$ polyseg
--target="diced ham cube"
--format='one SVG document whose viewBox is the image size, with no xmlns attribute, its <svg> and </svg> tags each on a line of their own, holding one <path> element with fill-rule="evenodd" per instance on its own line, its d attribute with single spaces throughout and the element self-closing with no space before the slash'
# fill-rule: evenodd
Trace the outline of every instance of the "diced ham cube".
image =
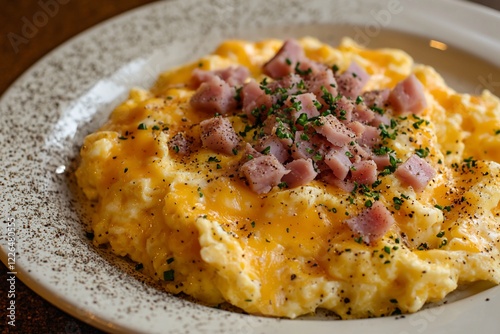
<svg viewBox="0 0 500 334">
<path fill-rule="evenodd" d="M 239 65 L 240 66 L 231 66 L 227 68 L 220 70 L 216 71 L 216 74 L 219 76 L 231 86 L 241 86 L 246 80 L 249 77 L 250 73 L 249 69 L 247 67 Z"/>
<path fill-rule="evenodd" d="M 234 148 L 238 145 L 240 140 L 231 123 L 227 118 L 219 117 L 215 117 L 204 120 L 200 124 L 202 145 L 207 148 L 225 154 L 232 154 Z"/>
<path fill-rule="evenodd" d="M 353 101 L 348 99 L 344 96 L 343 96 L 339 99 L 338 99 L 334 105 L 335 107 L 334 113 L 337 117 L 338 118 L 345 123 L 351 122 L 353 119 L 353 111 L 355 107 Z"/>
<path fill-rule="evenodd" d="M 389 98 L 390 90 L 388 89 L 385 89 L 381 90 L 375 90 L 364 92 L 362 95 L 363 100 L 368 107 L 376 107 L 380 108 L 384 107 L 387 102 L 388 96 Z"/>
<path fill-rule="evenodd" d="M 353 122 L 346 123 L 347 128 L 348 128 L 355 134 L 357 138 L 361 138 L 364 132 L 365 132 L 365 128 L 366 126 L 358 121 L 351 121 Z"/>
<path fill-rule="evenodd" d="M 432 178 L 435 176 L 436 172 L 435 170 L 427 161 L 415 154 L 413 154 L 410 158 L 400 165 L 396 170 L 394 174 L 398 179 L 410 186 L 416 191 L 419 192 L 423 191 Z"/>
<path fill-rule="evenodd" d="M 311 159 L 298 159 L 292 161 L 285 165 L 285 168 L 291 172 L 283 176 L 282 181 L 286 183 L 289 188 L 293 188 L 301 186 L 307 184 L 315 179 L 318 173 L 315 170 Z"/>
<path fill-rule="evenodd" d="M 380 130 L 377 128 L 373 126 L 365 126 L 364 130 L 359 141 L 360 144 L 368 147 L 371 148 L 375 145 L 379 143 L 380 143 L 381 139 L 380 134 Z"/>
<path fill-rule="evenodd" d="M 390 93 L 388 101 L 393 107 L 396 112 L 409 112 L 417 114 L 421 113 L 426 108 L 427 104 L 424 91 L 424 87 L 414 74 L 412 74 L 405 79 L 397 84 Z"/>
<path fill-rule="evenodd" d="M 268 154 L 274 155 L 280 163 L 284 163 L 289 157 L 289 154 L 287 149 L 283 144 L 281 140 L 275 135 L 271 135 L 261 138 L 254 148 L 260 152 L 264 151 L 269 150 Z"/>
<path fill-rule="evenodd" d="M 379 170 L 381 170 L 391 165 L 390 160 L 389 154 L 379 155 L 372 154 L 372 155 L 371 159 L 376 163 L 378 171 Z"/>
<path fill-rule="evenodd" d="M 274 79 L 278 79 L 283 77 L 295 71 L 295 67 L 299 61 L 306 57 L 305 56 L 304 51 L 300 44 L 296 40 L 290 39 L 285 41 L 283 45 L 273 58 L 266 63 L 263 67 L 264 73 Z"/>
<path fill-rule="evenodd" d="M 379 201 L 375 201 L 370 208 L 365 209 L 362 213 L 355 217 L 348 219 L 345 221 L 352 231 L 359 234 L 365 243 L 373 243 L 381 239 L 394 224 L 395 220 L 390 211 Z"/>
<path fill-rule="evenodd" d="M 214 76 L 217 76 L 233 87 L 242 85 L 248 77 L 250 73 L 247 67 L 241 66 L 231 66 L 220 70 L 208 71 L 197 68 L 193 70 L 191 80 L 191 84 L 194 88 L 198 88 L 202 83 L 212 80 Z"/>
<path fill-rule="evenodd" d="M 186 155 L 190 153 L 192 145 L 193 145 L 195 140 L 193 137 L 189 136 L 182 132 L 179 132 L 173 136 L 168 142 L 168 145 L 169 149 L 181 155 Z"/>
<path fill-rule="evenodd" d="M 337 88 L 337 83 L 331 69 L 327 69 L 314 74 L 307 80 L 307 86 L 310 92 L 316 95 L 319 102 L 324 106 L 324 110 L 328 109 L 328 105 L 323 97 L 325 94 L 324 89 L 328 93 L 332 99 L 335 99 L 338 94 Z"/>
<path fill-rule="evenodd" d="M 354 162 L 357 162 L 362 160 L 366 160 L 371 158 L 371 152 L 368 147 L 363 147 L 357 143 L 352 144 L 354 145 L 348 145 L 347 147 L 352 156 L 351 160 Z"/>
<path fill-rule="evenodd" d="M 374 119 L 375 115 L 374 111 L 373 111 L 367 107 L 364 103 L 358 103 L 360 104 L 355 104 L 355 107 L 353 111 L 353 119 L 364 123 L 368 123 L 372 121 Z"/>
<path fill-rule="evenodd" d="M 377 179 L 377 167 L 376 163 L 372 160 L 362 160 L 353 164 L 353 168 L 351 170 L 351 180 L 356 182 L 359 184 L 372 185 Z"/>
<path fill-rule="evenodd" d="M 361 94 L 363 88 L 366 84 L 370 78 L 367 72 L 356 63 L 352 62 L 346 71 L 337 77 L 338 89 L 339 93 L 345 96 L 354 100 Z"/>
<path fill-rule="evenodd" d="M 315 130 L 322 135 L 332 144 L 339 147 L 346 145 L 350 142 L 356 138 L 355 134 L 350 130 L 334 116 L 330 114 L 326 116 L 321 116 L 319 119 L 319 124 L 314 126 Z"/>
<path fill-rule="evenodd" d="M 329 166 L 333 173 L 335 177 L 336 177 L 340 180 L 344 180 L 346 178 L 352 164 L 349 158 L 346 154 L 349 151 L 344 147 L 338 150 L 333 149 L 326 154 L 324 158 L 325 163 Z"/>
<path fill-rule="evenodd" d="M 304 131 L 297 130 L 295 134 L 294 142 L 291 148 L 292 154 L 293 159 L 308 159 L 313 157 L 316 151 L 316 147 L 315 147 L 310 139 L 306 140 L 302 139 L 303 135 L 305 135 Z"/>
<path fill-rule="evenodd" d="M 202 83 L 191 98 L 190 103 L 193 108 L 204 112 L 224 114 L 234 110 L 237 105 L 235 97 L 237 91 L 227 83 L 217 76 L 213 76 L 210 80 Z"/>
<path fill-rule="evenodd" d="M 242 107 L 243 112 L 252 120 L 256 119 L 254 118 L 253 112 L 256 108 L 260 108 L 267 109 L 271 107 L 273 102 L 271 96 L 267 94 L 262 90 L 257 82 L 252 80 L 244 85 L 241 91 Z"/>
<path fill-rule="evenodd" d="M 334 186 L 341 189 L 346 192 L 352 192 L 354 189 L 354 183 L 347 179 L 348 180 L 341 180 L 336 177 L 331 171 L 325 171 L 327 172 L 322 172 L 321 177 L 321 179 L 325 182 Z"/>
<path fill-rule="evenodd" d="M 390 118 L 386 115 L 384 114 L 382 115 L 378 113 L 374 113 L 374 117 L 373 118 L 369 124 L 373 126 L 378 128 L 380 124 L 385 124 L 383 125 L 389 126 L 391 122 Z"/>
<path fill-rule="evenodd" d="M 316 62 L 306 57 L 300 59 L 297 65 L 297 67 L 301 75 L 308 78 L 311 76 L 319 73 L 326 70 L 328 67 L 325 65 L 321 63 Z"/>
<path fill-rule="evenodd" d="M 256 157 L 244 163 L 240 168 L 240 170 L 248 182 L 251 189 L 258 194 L 268 193 L 272 188 L 280 183 L 283 176 L 289 172 L 285 168 L 273 155 L 263 155 L 262 156 Z"/>
<path fill-rule="evenodd" d="M 275 103 L 283 97 L 283 95 L 294 95 L 300 93 L 304 90 L 302 87 L 303 80 L 299 75 L 292 73 L 285 76 L 278 80 L 273 81 L 267 84 L 267 88 L 273 92 L 273 99 L 274 97 L 273 103 Z"/>
<path fill-rule="evenodd" d="M 291 112 L 292 118 L 295 122 L 301 114 L 306 114 L 308 119 L 320 115 L 320 114 L 315 104 L 317 102 L 315 94 L 309 93 L 303 93 L 305 94 L 296 95 L 289 97 L 285 102 L 285 110 L 289 110 Z"/>
</svg>

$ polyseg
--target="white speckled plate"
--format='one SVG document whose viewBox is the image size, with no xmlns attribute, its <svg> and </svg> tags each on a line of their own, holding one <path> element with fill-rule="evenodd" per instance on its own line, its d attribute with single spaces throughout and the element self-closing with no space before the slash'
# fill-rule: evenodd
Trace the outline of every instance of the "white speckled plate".
<svg viewBox="0 0 500 334">
<path fill-rule="evenodd" d="M 265 0 L 214 0 L 206 1 L 182 0 L 159 2 L 117 17 L 94 28 L 73 39 L 44 58 L 18 80 L 5 94 L 0 102 L 1 129 L 0 134 L 0 206 L 2 214 L 0 256 L 7 265 L 8 241 L 7 222 L 15 223 L 16 270 L 19 278 L 43 297 L 67 312 L 97 327 L 109 332 L 176 333 L 364 333 L 442 333 L 499 332 L 500 287 L 473 286 L 459 293 L 446 304 L 403 317 L 342 321 L 309 318 L 297 320 L 281 320 L 243 315 L 202 306 L 165 294 L 147 279 L 138 275 L 130 264 L 93 247 L 85 236 L 84 225 L 87 218 L 71 193 L 73 162 L 84 136 L 97 128 L 132 86 L 149 86 L 161 71 L 208 53 L 223 39 L 236 37 L 253 39 L 311 35 L 335 45 L 344 34 L 369 47 L 386 46 L 404 48 L 418 61 L 435 66 L 458 91 L 476 93 L 485 87 L 500 95 L 500 13 L 459 1 L 413 0 L 306 0 L 279 1 Z M 435 43 L 429 47 L 431 39 L 442 43 Z"/>
</svg>

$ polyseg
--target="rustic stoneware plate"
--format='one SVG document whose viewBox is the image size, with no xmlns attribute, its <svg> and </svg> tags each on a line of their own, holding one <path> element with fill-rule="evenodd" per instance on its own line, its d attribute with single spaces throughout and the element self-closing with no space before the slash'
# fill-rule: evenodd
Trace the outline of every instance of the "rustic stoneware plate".
<svg viewBox="0 0 500 334">
<path fill-rule="evenodd" d="M 500 14 L 462 1 L 408 0 L 313 0 L 305 1 L 237 0 L 183 1 L 161 1 L 132 11 L 99 25 L 71 40 L 41 60 L 21 77 L 4 95 L 0 102 L 1 129 L 0 134 L 0 206 L 2 214 L 0 257 L 7 264 L 14 246 L 16 256 L 13 268 L 19 278 L 44 298 L 65 311 L 105 331 L 149 333 L 323 333 L 444 333 L 499 332 L 500 287 L 474 285 L 450 296 L 446 304 L 432 306 L 416 314 L 397 317 L 348 321 L 338 321 L 323 315 L 293 320 L 282 320 L 244 315 L 207 307 L 164 293 L 152 282 L 136 273 L 131 264 L 92 246 L 85 233 L 85 224 L 89 221 L 84 209 L 79 205 L 72 175 L 80 144 L 85 135 L 96 129 L 133 86 L 149 87 L 161 71 L 199 57 L 213 50 L 220 41 L 229 38 L 261 39 L 267 37 L 287 37 L 314 36 L 328 43 L 337 44 L 342 36 L 350 36 L 366 47 L 400 47 L 414 56 L 416 61 L 434 66 L 457 91 L 477 93 L 486 88 L 500 95 Z M 17 228 L 9 243 L 8 224 Z"/>
</svg>

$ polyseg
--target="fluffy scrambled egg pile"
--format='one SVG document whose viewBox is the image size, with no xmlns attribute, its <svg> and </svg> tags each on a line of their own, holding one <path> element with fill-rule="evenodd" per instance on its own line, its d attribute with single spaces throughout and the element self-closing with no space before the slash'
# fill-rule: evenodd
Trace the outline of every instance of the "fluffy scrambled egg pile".
<svg viewBox="0 0 500 334">
<path fill-rule="evenodd" d="M 81 152 L 81 161 L 76 173 L 78 183 L 88 199 L 96 203 L 91 227 L 95 245 L 109 245 L 114 253 L 131 259 L 138 264 L 136 269 L 163 282 L 166 290 L 172 294 L 185 293 L 208 305 L 229 302 L 248 313 L 293 318 L 322 308 L 334 311 L 343 319 L 383 316 L 417 311 L 427 302 L 439 301 L 461 284 L 483 280 L 499 284 L 500 277 L 500 100 L 487 91 L 476 96 L 454 92 L 431 67 L 415 64 L 410 56 L 401 50 L 389 49 L 367 50 L 346 39 L 335 49 L 312 38 L 298 40 L 309 59 L 345 70 L 354 61 L 370 75 L 366 90 L 390 88 L 413 73 L 423 85 L 428 107 L 417 117 L 397 117 L 397 135 L 387 138 L 386 144 L 401 160 L 419 151 L 437 173 L 423 191 L 417 192 L 390 173 L 379 176 L 376 188 L 369 187 L 363 192 L 349 192 L 317 179 L 305 185 L 291 189 L 276 187 L 264 195 L 253 192 L 237 170 L 245 150 L 219 154 L 199 144 L 200 130 L 198 124 L 209 116 L 192 108 L 189 102 L 196 90 L 189 85 L 193 69 L 215 70 L 241 64 L 249 69 L 251 77 L 260 82 L 265 78 L 261 67 L 273 57 L 283 44 L 280 40 L 223 42 L 213 53 L 191 64 L 163 73 L 151 90 L 134 89 L 127 100 L 113 111 L 108 122 L 98 131 L 86 137 Z M 395 222 L 383 237 L 367 244 L 345 223 L 346 219 L 359 215 L 375 197 L 392 213 Z M 187 156 L 180 156 L 167 144 L 173 135 L 181 130 L 191 134 L 196 149 Z M 245 120 L 235 114 L 229 117 L 237 133 L 245 130 Z"/>
</svg>

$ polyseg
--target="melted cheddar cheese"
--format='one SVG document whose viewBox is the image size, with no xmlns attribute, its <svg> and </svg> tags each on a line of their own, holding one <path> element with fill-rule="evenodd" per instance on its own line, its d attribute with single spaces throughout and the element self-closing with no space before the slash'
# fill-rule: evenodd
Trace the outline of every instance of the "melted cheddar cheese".
<svg viewBox="0 0 500 334">
<path fill-rule="evenodd" d="M 388 144 L 398 157 L 407 157 L 420 149 L 426 149 L 427 159 L 438 173 L 423 192 L 417 193 L 390 174 L 379 178 L 378 199 L 393 213 L 396 223 L 377 243 L 366 244 L 344 223 L 346 219 L 358 215 L 373 197 L 372 190 L 357 196 L 317 180 L 295 189 L 274 189 L 267 194 L 255 195 L 238 173 L 237 167 L 243 152 L 232 155 L 218 154 L 200 146 L 191 155 L 179 156 L 169 150 L 167 143 L 172 134 L 182 130 L 199 139 L 199 123 L 208 116 L 191 108 L 189 101 L 194 92 L 188 85 L 193 69 L 215 70 L 238 64 L 246 66 L 257 81 L 263 80 L 262 66 L 283 44 L 278 39 L 253 42 L 235 40 L 222 43 L 213 53 L 195 62 L 161 74 L 152 90 L 134 89 L 127 100 L 113 111 L 107 123 L 98 131 L 86 137 L 81 150 L 81 161 L 76 173 L 79 185 L 88 199 L 97 203 L 91 226 L 95 245 L 109 245 L 114 253 L 142 264 L 144 273 L 161 281 L 169 293 L 185 293 L 208 305 L 229 302 L 248 313 L 293 318 L 322 308 L 332 310 L 344 319 L 382 316 L 402 312 L 416 312 L 427 302 L 439 301 L 461 284 L 483 280 L 500 283 L 500 139 L 500 100 L 486 90 L 480 97 L 455 93 L 431 67 L 414 64 L 411 57 L 402 51 L 393 49 L 367 50 L 346 39 L 335 49 L 312 38 L 299 40 L 309 59 L 344 69 L 354 60 L 372 76 L 365 89 L 391 88 L 412 73 L 423 83 L 428 106 L 418 119 L 410 116 L 398 119 L 398 136 Z M 245 124 L 239 116 L 229 116 L 237 133 L 244 130 Z"/>
</svg>

